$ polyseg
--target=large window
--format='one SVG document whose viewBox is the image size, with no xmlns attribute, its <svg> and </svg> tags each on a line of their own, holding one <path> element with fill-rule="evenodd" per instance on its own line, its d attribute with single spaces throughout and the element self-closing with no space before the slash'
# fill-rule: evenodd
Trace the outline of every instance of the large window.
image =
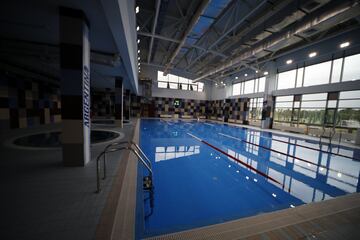
<svg viewBox="0 0 360 240">
<path fill-rule="evenodd" d="M 278 74 L 278 89 L 283 89 L 294 88 L 295 86 L 296 78 L 296 74 L 297 70 L 296 69 L 294 70 L 283 72 Z"/>
<path fill-rule="evenodd" d="M 234 84 L 233 83 L 232 95 L 235 96 L 239 95 L 256 93 L 260 92 L 264 92 L 265 88 L 265 84 L 266 78 L 264 77 L 260 77 L 262 78 L 257 78 Z"/>
<path fill-rule="evenodd" d="M 300 95 L 280 96 L 276 97 L 274 116 L 274 121 L 279 122 L 298 125 L 298 124 L 305 125 L 326 126 L 330 127 L 334 126 L 342 128 L 360 128 L 360 90 L 355 91 L 349 91 L 325 93 L 307 94 Z"/>
<path fill-rule="evenodd" d="M 249 102 L 249 119 L 252 120 L 256 121 L 257 120 L 261 120 L 262 116 L 263 102 L 263 98 L 251 98 Z"/>
<path fill-rule="evenodd" d="M 305 67 L 304 79 L 303 86 L 309 86 L 325 84 L 329 83 L 331 67 L 331 61 L 327 61 L 329 62 L 325 62 Z"/>
<path fill-rule="evenodd" d="M 306 94 L 302 95 L 301 107 L 299 119 L 299 123 L 310 125 L 322 125 L 324 122 L 324 117 L 327 99 L 327 93 L 321 93 L 317 94 Z"/>
<path fill-rule="evenodd" d="M 341 92 L 339 96 L 338 108 L 337 121 L 337 126 L 353 128 L 360 128 L 360 90 L 356 91 L 349 91 Z"/>
<path fill-rule="evenodd" d="M 359 69 L 360 61 L 360 54 L 356 54 L 358 55 L 354 55 L 346 57 L 345 56 L 344 63 L 344 69 L 342 81 L 351 81 L 360 79 L 360 67 Z"/>
<path fill-rule="evenodd" d="M 354 55 L 329 61 L 292 70 L 283 72 L 277 74 L 277 90 L 285 89 L 303 87 L 319 85 L 324 84 L 341 82 L 359 80 L 360 78 L 360 68 L 358 67 L 360 64 L 360 54 Z"/>
<path fill-rule="evenodd" d="M 193 83 L 191 79 L 189 79 L 177 76 L 172 74 L 168 74 L 167 76 L 163 76 L 163 72 L 162 71 L 158 71 L 158 88 L 178 89 L 182 90 L 186 90 L 202 92 L 203 90 L 204 84 L 200 82 L 194 83 Z"/>
<path fill-rule="evenodd" d="M 274 121 L 283 122 L 291 122 L 292 111 L 293 105 L 294 96 L 290 95 L 292 96 L 282 96 L 276 97 L 275 109 L 274 114 Z"/>
</svg>

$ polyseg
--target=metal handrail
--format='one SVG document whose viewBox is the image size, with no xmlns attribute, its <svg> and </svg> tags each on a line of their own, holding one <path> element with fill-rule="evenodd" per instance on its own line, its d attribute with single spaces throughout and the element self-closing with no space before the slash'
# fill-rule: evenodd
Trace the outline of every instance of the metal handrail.
<svg viewBox="0 0 360 240">
<path fill-rule="evenodd" d="M 110 147 L 123 144 L 127 143 L 131 145 L 134 145 L 137 149 L 147 161 L 149 166 L 151 166 L 151 161 L 149 159 L 141 149 L 138 144 L 133 141 L 123 141 L 119 142 L 115 142 L 108 145 L 106 147 L 104 150 L 106 150 Z"/>
<path fill-rule="evenodd" d="M 103 180 L 106 179 L 106 154 L 109 153 L 124 150 L 129 150 L 133 152 L 140 160 L 142 164 L 146 167 L 150 174 L 151 179 L 153 174 L 152 169 L 151 162 L 149 159 L 137 144 L 132 141 L 122 141 L 120 142 L 115 142 L 108 145 L 105 148 L 98 156 L 96 160 L 97 181 L 97 192 L 98 194 L 101 190 L 100 183 L 100 166 L 99 162 L 102 156 L 103 156 Z M 124 147 L 125 146 L 119 147 L 123 144 L 126 144 L 127 143 L 128 145 Z M 135 146 L 135 148 L 139 151 L 137 151 L 131 146 Z M 139 152 L 140 152 L 143 156 L 142 158 Z M 118 147 L 113 147 L 115 146 L 120 146 Z M 145 157 L 146 161 L 144 159 Z"/>
</svg>

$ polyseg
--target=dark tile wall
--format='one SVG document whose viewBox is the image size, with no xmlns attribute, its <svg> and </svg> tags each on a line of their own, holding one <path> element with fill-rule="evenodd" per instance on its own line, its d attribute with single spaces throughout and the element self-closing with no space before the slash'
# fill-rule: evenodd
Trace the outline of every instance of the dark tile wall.
<svg viewBox="0 0 360 240">
<path fill-rule="evenodd" d="M 153 98 L 151 97 L 149 98 L 132 95 L 131 102 L 131 110 L 132 116 L 137 117 L 148 117 L 149 105 L 152 105 L 154 109 L 154 117 L 160 117 L 160 115 L 169 115 L 178 114 L 179 116 L 188 115 L 194 117 L 202 116 L 211 117 L 222 118 L 223 116 L 227 119 L 241 120 L 245 123 L 247 123 L 248 117 L 248 106 L 249 98 L 243 98 L 220 100 L 211 101 L 205 100 L 200 100 L 180 99 L 180 104 L 177 108 L 174 104 L 175 98 L 161 98 L 157 97 Z"/>
<path fill-rule="evenodd" d="M 105 92 L 101 91 L 92 90 L 91 93 L 91 112 L 93 117 L 109 117 L 114 116 L 115 106 L 115 97 L 114 92 L 110 92 L 110 89 L 106 89 Z"/>
<path fill-rule="evenodd" d="M 61 111 L 60 90 L 59 86 L 51 83 L 47 83 L 30 79 L 21 78 L 14 75 L 7 74 L 3 72 L 0 72 L 0 130 L 9 129 L 33 127 L 39 125 L 60 122 L 61 120 Z"/>
</svg>

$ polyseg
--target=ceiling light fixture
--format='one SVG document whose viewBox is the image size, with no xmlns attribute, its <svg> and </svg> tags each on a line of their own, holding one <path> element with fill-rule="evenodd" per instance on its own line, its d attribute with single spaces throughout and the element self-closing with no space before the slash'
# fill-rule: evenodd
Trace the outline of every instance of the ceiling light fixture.
<svg viewBox="0 0 360 240">
<path fill-rule="evenodd" d="M 316 56 L 317 56 L 317 52 L 311 52 L 309 55 L 310 58 L 312 58 Z"/>
<path fill-rule="evenodd" d="M 249 75 L 246 73 L 243 75 L 246 77 Z"/>
<path fill-rule="evenodd" d="M 265 70 L 264 75 L 268 75 L 268 72 L 266 71 Z"/>
<path fill-rule="evenodd" d="M 136 29 L 138 32 L 140 29 L 140 27 L 138 25 Z"/>
<path fill-rule="evenodd" d="M 293 60 L 291 59 L 290 59 L 286 61 L 286 64 L 292 64 Z"/>
<path fill-rule="evenodd" d="M 139 7 L 138 5 L 135 9 L 136 14 L 139 13 Z"/>
<path fill-rule="evenodd" d="M 350 44 L 350 42 L 345 42 L 340 44 L 340 48 L 345 48 L 349 46 Z"/>
<path fill-rule="evenodd" d="M 138 39 L 137 41 L 138 45 L 140 43 L 140 39 Z"/>
<path fill-rule="evenodd" d="M 138 53 L 140 53 L 140 49 L 138 49 Z"/>
<path fill-rule="evenodd" d="M 255 73 L 258 73 L 258 70 L 256 70 Z"/>
<path fill-rule="evenodd" d="M 238 79 L 238 76 L 236 76 L 235 79 Z"/>
</svg>

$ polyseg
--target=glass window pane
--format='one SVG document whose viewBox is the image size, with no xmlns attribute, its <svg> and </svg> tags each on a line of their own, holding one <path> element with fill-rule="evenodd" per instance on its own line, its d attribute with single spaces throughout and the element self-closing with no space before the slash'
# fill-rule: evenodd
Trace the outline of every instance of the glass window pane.
<svg viewBox="0 0 360 240">
<path fill-rule="evenodd" d="M 300 106 L 300 102 L 296 101 L 298 102 L 294 102 L 294 108 L 299 108 Z"/>
<path fill-rule="evenodd" d="M 337 125 L 339 126 L 351 128 L 360 128 L 360 110 L 356 109 L 338 109 L 337 121 Z"/>
<path fill-rule="evenodd" d="M 359 66 L 360 62 L 360 54 L 356 54 L 356 55 L 349 56 L 345 58 L 344 64 L 344 68 L 343 77 L 342 81 L 349 81 L 356 80 L 360 79 L 360 70 Z"/>
<path fill-rule="evenodd" d="M 323 124 L 324 116 L 325 114 L 325 110 L 323 109 L 301 109 L 299 123 L 316 124 Z"/>
<path fill-rule="evenodd" d="M 168 79 L 169 73 L 167 76 L 163 76 L 163 72 L 162 71 L 158 71 L 158 81 L 168 81 Z"/>
<path fill-rule="evenodd" d="M 181 84 L 180 85 L 182 90 L 188 90 L 188 84 L 183 84 L 185 83 Z"/>
<path fill-rule="evenodd" d="M 170 83 L 170 89 L 178 89 L 178 84 L 176 83 Z"/>
<path fill-rule="evenodd" d="M 179 77 L 179 83 L 188 83 L 188 79 L 181 77 Z"/>
<path fill-rule="evenodd" d="M 294 97 L 295 96 L 291 95 L 289 96 L 280 96 L 276 97 L 276 102 L 292 101 L 293 101 Z"/>
<path fill-rule="evenodd" d="M 233 85 L 232 94 L 233 96 L 240 95 L 240 83 L 235 84 Z"/>
<path fill-rule="evenodd" d="M 275 108 L 274 115 L 274 119 L 275 121 L 279 121 L 290 122 L 291 120 L 292 112 L 292 108 Z"/>
<path fill-rule="evenodd" d="M 294 88 L 295 86 L 296 73 L 296 69 L 294 70 L 283 72 L 278 74 L 278 88 L 276 89 L 283 89 Z"/>
<path fill-rule="evenodd" d="M 258 82 L 259 82 L 258 78 L 256 79 L 255 80 L 255 88 L 254 92 L 257 93 L 258 91 Z"/>
<path fill-rule="evenodd" d="M 339 100 L 339 108 L 360 108 L 360 99 L 356 99 L 358 100 Z"/>
<path fill-rule="evenodd" d="M 333 67 L 332 72 L 331 83 L 333 83 L 340 82 L 341 72 L 342 65 L 343 59 L 344 58 L 339 58 L 341 59 L 337 59 L 333 61 Z"/>
<path fill-rule="evenodd" d="M 328 124 L 333 124 L 334 122 L 335 109 L 327 109 L 327 110 L 325 114 L 325 123 Z"/>
<path fill-rule="evenodd" d="M 169 74 L 169 82 L 178 83 L 178 81 L 179 77 L 171 74 Z"/>
<path fill-rule="evenodd" d="M 358 91 L 348 91 L 340 92 L 340 94 L 339 99 L 349 99 L 360 98 L 360 90 L 356 90 Z"/>
<path fill-rule="evenodd" d="M 302 82 L 303 78 L 304 68 L 299 68 L 297 74 L 296 88 L 297 87 L 302 87 Z"/>
<path fill-rule="evenodd" d="M 327 61 L 329 62 L 325 62 L 318 64 L 312 65 L 305 68 L 304 86 L 310 86 L 324 84 L 329 83 L 330 72 L 331 66 L 331 61 Z"/>
<path fill-rule="evenodd" d="M 266 78 L 265 77 L 261 77 L 260 79 L 259 77 L 259 92 L 264 92 L 265 90 L 265 82 Z"/>
<path fill-rule="evenodd" d="M 325 108 L 326 106 L 326 101 L 305 101 L 307 102 L 302 102 L 301 107 L 302 108 Z"/>
<path fill-rule="evenodd" d="M 335 100 L 329 100 L 328 102 L 328 106 L 326 107 L 331 108 L 336 108 L 336 105 L 337 101 Z"/>
<path fill-rule="evenodd" d="M 251 81 L 246 81 L 245 83 L 244 90 L 244 94 L 249 94 L 254 92 L 254 83 L 255 81 L 253 80 L 249 80 Z"/>
<path fill-rule="evenodd" d="M 327 98 L 327 93 L 319 93 L 317 94 L 306 94 L 302 95 L 302 99 L 303 101 L 314 100 L 326 100 Z"/>
<path fill-rule="evenodd" d="M 158 82 L 158 88 L 167 88 L 167 83 L 165 82 Z"/>
<path fill-rule="evenodd" d="M 204 83 L 200 82 L 198 84 L 198 92 L 202 92 L 203 91 Z"/>
<path fill-rule="evenodd" d="M 288 108 L 292 108 L 293 103 L 291 102 L 277 102 L 275 105 L 276 108 L 280 107 L 281 108 L 286 108 L 284 107 Z"/>
<path fill-rule="evenodd" d="M 297 122 L 298 120 L 299 113 L 300 109 L 298 108 L 294 108 L 292 114 L 292 120 L 293 122 Z"/>
</svg>

